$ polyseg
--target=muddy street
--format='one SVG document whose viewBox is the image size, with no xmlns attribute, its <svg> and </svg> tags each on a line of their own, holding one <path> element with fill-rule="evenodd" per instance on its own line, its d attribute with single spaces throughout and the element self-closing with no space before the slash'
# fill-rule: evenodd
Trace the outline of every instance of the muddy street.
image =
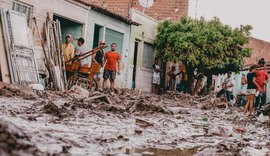
<svg viewBox="0 0 270 156">
<path fill-rule="evenodd" d="M 156 155 L 160 156 L 167 155 L 263 155 L 270 155 L 270 138 L 269 129 L 270 129 L 268 116 L 243 116 L 243 109 L 239 107 L 227 108 L 219 108 L 210 97 L 204 98 L 194 97 L 180 93 L 169 92 L 164 95 L 160 96 L 143 93 L 139 94 L 133 91 L 125 89 L 118 90 L 118 93 L 110 92 L 93 92 L 88 98 L 79 96 L 83 94 L 54 92 L 49 91 L 45 92 L 38 92 L 26 87 L 10 85 L 6 85 L 0 88 L 0 99 L 1 131 L 0 154 L 5 155 L 117 155 L 141 155 L 145 156 Z"/>
</svg>

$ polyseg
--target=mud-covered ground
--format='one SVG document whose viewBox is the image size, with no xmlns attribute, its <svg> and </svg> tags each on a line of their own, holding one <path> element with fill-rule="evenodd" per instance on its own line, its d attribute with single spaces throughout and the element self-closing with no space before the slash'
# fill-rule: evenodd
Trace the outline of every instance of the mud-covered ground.
<svg viewBox="0 0 270 156">
<path fill-rule="evenodd" d="M 96 155 L 141 155 L 146 156 L 157 155 L 161 156 L 178 155 L 263 155 L 270 155 L 270 128 L 268 116 L 260 116 L 258 117 L 242 115 L 242 108 L 234 107 L 229 109 L 223 108 L 220 102 L 214 100 L 209 97 L 203 98 L 193 97 L 179 93 L 168 93 L 162 96 L 158 96 L 145 93 L 138 94 L 138 92 L 122 89 L 116 93 L 112 92 L 94 92 L 88 97 L 83 97 L 83 93 L 77 90 L 67 93 L 34 91 L 27 87 L 25 87 L 0 83 L 0 155 Z"/>
</svg>

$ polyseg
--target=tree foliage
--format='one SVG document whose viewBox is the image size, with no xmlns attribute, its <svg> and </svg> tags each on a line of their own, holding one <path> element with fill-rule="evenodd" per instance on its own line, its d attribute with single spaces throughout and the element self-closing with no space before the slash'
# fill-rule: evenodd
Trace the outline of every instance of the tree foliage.
<svg viewBox="0 0 270 156">
<path fill-rule="evenodd" d="M 183 17 L 179 22 L 175 23 L 171 21 L 165 21 L 159 24 L 158 29 L 158 34 L 155 41 L 155 45 L 157 52 L 157 56 L 159 56 L 167 61 L 181 61 L 187 63 L 189 67 L 191 67 L 204 74 L 220 74 L 225 72 L 229 70 L 237 72 L 241 69 L 243 65 L 243 61 L 245 57 L 249 57 L 251 53 L 251 49 L 243 47 L 248 42 L 250 37 L 250 30 L 253 28 L 249 25 L 244 26 L 242 25 L 238 28 L 234 29 L 227 25 L 222 24 L 218 18 L 213 19 L 208 21 L 203 18 L 196 20 L 187 17 Z"/>
</svg>

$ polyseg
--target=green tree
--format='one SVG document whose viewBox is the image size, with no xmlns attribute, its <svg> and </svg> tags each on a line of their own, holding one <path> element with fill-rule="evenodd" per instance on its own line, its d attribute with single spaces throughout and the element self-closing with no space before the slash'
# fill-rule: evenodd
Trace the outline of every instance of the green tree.
<svg viewBox="0 0 270 156">
<path fill-rule="evenodd" d="M 203 18 L 197 20 L 186 17 L 183 17 L 179 22 L 165 21 L 159 24 L 157 29 L 158 33 L 155 41 L 155 45 L 157 53 L 157 57 L 160 57 L 165 60 L 170 62 L 181 61 L 187 65 L 187 73 L 189 77 L 189 84 L 190 92 L 194 94 L 194 82 L 198 75 L 205 75 L 208 79 L 208 86 L 210 86 L 212 82 L 212 75 L 222 74 L 229 71 L 239 72 L 243 65 L 243 61 L 245 57 L 249 57 L 251 53 L 251 49 L 243 47 L 250 40 L 250 30 L 253 28 L 249 25 L 242 25 L 238 28 L 234 29 L 227 25 L 222 24 L 218 18 L 213 19 L 208 21 Z"/>
</svg>

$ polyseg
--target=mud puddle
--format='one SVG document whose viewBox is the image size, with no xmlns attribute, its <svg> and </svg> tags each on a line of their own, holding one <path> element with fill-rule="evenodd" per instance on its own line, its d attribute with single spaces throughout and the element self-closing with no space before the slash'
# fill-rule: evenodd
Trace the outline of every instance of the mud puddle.
<svg viewBox="0 0 270 156">
<path fill-rule="evenodd" d="M 172 149 L 152 148 L 137 148 L 134 147 L 130 148 L 124 148 L 122 149 L 123 153 L 124 154 L 133 156 L 137 155 L 146 156 L 180 156 L 192 156 L 196 154 L 198 149 L 198 147 L 191 148 L 187 149 L 182 149 L 178 148 Z"/>
</svg>

